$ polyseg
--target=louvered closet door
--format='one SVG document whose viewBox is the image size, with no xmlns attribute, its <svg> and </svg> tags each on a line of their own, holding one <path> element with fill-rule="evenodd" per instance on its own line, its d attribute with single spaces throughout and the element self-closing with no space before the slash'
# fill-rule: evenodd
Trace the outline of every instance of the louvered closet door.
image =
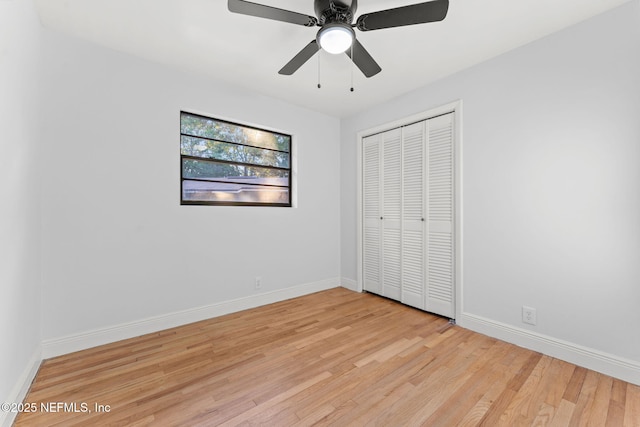
<svg viewBox="0 0 640 427">
<path fill-rule="evenodd" d="M 401 232 L 402 168 L 402 148 L 401 144 L 402 129 L 398 128 L 382 134 L 382 216 L 382 295 L 397 300 L 401 300 Z"/>
<path fill-rule="evenodd" d="M 426 304 L 425 310 L 452 318 L 455 314 L 454 301 L 454 216 L 454 185 L 453 114 L 448 114 L 427 121 L 428 134 L 427 173 L 427 264 L 426 268 L 427 274 Z"/>
<path fill-rule="evenodd" d="M 425 310 L 425 280 L 424 267 L 425 247 L 424 230 L 425 226 L 424 209 L 424 189 L 425 121 L 403 127 L 403 147 L 402 154 L 403 162 L 402 185 L 402 270 L 401 302 Z"/>
<path fill-rule="evenodd" d="M 381 134 L 363 138 L 363 215 L 364 219 L 363 230 L 363 285 L 365 290 L 382 295 L 381 246 L 381 211 L 380 207 L 381 193 L 380 176 Z"/>
</svg>

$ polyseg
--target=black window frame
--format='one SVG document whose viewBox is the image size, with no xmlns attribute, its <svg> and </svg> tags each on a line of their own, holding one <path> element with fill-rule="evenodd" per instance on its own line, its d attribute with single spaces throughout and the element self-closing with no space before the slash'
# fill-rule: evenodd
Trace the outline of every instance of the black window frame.
<svg viewBox="0 0 640 427">
<path fill-rule="evenodd" d="M 187 111 L 181 110 L 179 115 L 180 131 L 180 205 L 223 206 L 233 206 L 292 207 L 293 191 L 293 139 L 292 135 L 285 133 L 262 128 L 237 122 L 221 119 Z M 183 160 L 194 160 L 212 163 L 238 165 L 249 167 L 273 169 L 280 170 L 288 172 L 288 186 L 284 186 L 272 184 L 259 184 L 245 183 L 245 185 L 249 185 L 284 188 L 288 190 L 289 199 L 287 203 L 246 202 L 228 201 L 184 200 L 184 181 L 194 181 L 230 183 L 229 181 L 202 178 L 184 177 Z M 289 152 L 285 151 L 262 147 L 255 145 L 245 144 L 184 133 L 182 131 L 182 118 L 183 114 L 233 126 L 237 126 L 277 135 L 288 137 L 289 141 Z M 183 154 L 181 146 L 183 136 L 222 143 L 254 148 L 281 153 L 287 153 L 289 157 L 289 168 L 232 161 L 207 157 L 201 157 Z"/>
</svg>

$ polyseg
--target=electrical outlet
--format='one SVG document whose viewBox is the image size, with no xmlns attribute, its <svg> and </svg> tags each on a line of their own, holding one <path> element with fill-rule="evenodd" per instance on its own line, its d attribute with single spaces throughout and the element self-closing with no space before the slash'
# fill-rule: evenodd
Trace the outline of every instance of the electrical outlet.
<svg viewBox="0 0 640 427">
<path fill-rule="evenodd" d="M 262 285 L 262 280 L 260 276 L 257 276 L 255 279 L 255 289 L 261 289 Z"/>
<path fill-rule="evenodd" d="M 522 322 L 525 323 L 532 325 L 536 325 L 537 321 L 537 318 L 536 309 L 531 307 L 523 306 L 522 309 Z"/>
</svg>

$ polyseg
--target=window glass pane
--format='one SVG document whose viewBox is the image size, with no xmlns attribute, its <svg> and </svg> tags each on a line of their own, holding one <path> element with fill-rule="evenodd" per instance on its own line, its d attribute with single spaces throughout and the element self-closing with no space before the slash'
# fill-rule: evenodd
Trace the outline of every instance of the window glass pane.
<svg viewBox="0 0 640 427">
<path fill-rule="evenodd" d="M 291 136 L 277 133 L 189 113 L 181 112 L 180 132 L 181 174 L 182 191 L 181 204 L 218 204 L 291 206 Z"/>
<path fill-rule="evenodd" d="M 289 186 L 289 171 L 250 166 L 221 163 L 210 161 L 203 161 L 188 159 L 182 159 L 182 170 L 183 178 L 209 179 L 214 180 L 244 183 L 248 185 L 254 184 L 258 185 L 272 185 Z"/>
<path fill-rule="evenodd" d="M 291 140 L 290 136 L 248 127 L 242 126 L 185 113 L 181 113 L 181 133 L 193 136 L 200 137 L 210 138 L 228 142 L 232 142 L 264 148 L 289 152 Z"/>
<path fill-rule="evenodd" d="M 185 155 L 254 164 L 259 165 L 289 168 L 289 153 L 274 151 L 258 148 L 221 142 L 186 136 L 181 136 L 181 154 Z"/>
<path fill-rule="evenodd" d="M 251 185 L 246 186 L 241 184 L 198 181 L 193 181 L 185 180 L 183 183 L 182 196 L 184 201 L 189 202 L 210 202 L 233 203 L 261 204 L 265 203 L 276 204 L 289 204 L 289 188 L 255 186 Z"/>
</svg>

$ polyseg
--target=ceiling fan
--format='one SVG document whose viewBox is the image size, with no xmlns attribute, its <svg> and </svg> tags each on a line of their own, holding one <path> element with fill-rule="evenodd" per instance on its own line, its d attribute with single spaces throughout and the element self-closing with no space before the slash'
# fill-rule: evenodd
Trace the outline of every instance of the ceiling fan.
<svg viewBox="0 0 640 427">
<path fill-rule="evenodd" d="M 310 27 L 320 27 L 315 39 L 308 44 L 281 69 L 278 74 L 291 75 L 296 71 L 322 48 L 329 53 L 336 54 L 346 53 L 366 77 L 371 77 L 380 72 L 381 68 L 356 38 L 354 28 L 363 31 L 367 31 L 440 21 L 446 17 L 450 0 L 437 0 L 379 11 L 361 15 L 353 22 L 358 0 L 314 0 L 316 17 L 243 0 L 228 0 L 228 8 L 231 12 L 285 22 Z"/>
</svg>

